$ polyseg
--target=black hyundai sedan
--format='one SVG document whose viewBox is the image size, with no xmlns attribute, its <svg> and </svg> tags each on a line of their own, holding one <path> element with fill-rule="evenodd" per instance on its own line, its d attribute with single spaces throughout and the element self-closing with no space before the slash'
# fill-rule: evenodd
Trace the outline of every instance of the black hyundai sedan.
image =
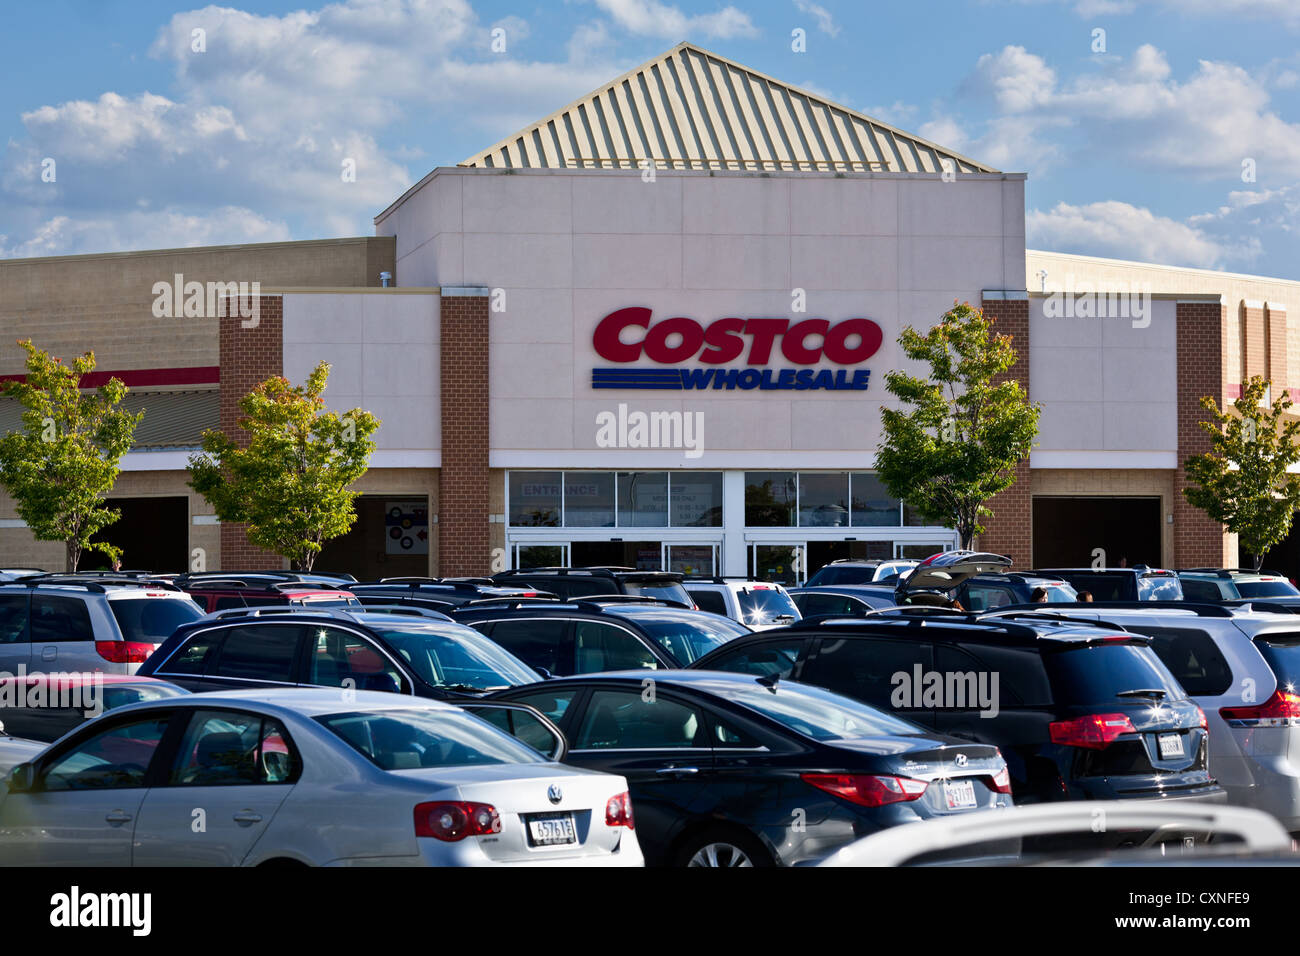
<svg viewBox="0 0 1300 956">
<path fill-rule="evenodd" d="M 912 723 L 829 691 L 785 680 L 705 671 L 647 671 L 637 670 L 552 680 L 498 692 L 488 699 L 528 704 L 559 724 L 570 744 L 564 763 L 625 776 L 628 782 L 640 845 L 650 865 L 713 866 L 769 866 L 809 863 L 860 837 L 909 821 L 1011 805 L 1009 772 L 997 748 L 923 731 Z"/>
</svg>

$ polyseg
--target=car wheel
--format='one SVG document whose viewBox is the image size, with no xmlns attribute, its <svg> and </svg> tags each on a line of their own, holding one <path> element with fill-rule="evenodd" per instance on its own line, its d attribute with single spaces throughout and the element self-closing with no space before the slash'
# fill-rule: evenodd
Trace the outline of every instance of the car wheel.
<svg viewBox="0 0 1300 956">
<path fill-rule="evenodd" d="M 718 828 L 705 831 L 690 839 L 684 844 L 677 857 L 677 865 L 689 867 L 769 867 L 774 865 L 772 857 L 756 838 L 743 830 Z"/>
</svg>

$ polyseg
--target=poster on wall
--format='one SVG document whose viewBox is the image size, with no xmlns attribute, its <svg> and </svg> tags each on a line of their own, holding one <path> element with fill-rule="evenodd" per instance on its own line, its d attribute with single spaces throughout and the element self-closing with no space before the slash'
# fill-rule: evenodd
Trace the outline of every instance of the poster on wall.
<svg viewBox="0 0 1300 956">
<path fill-rule="evenodd" d="M 385 506 L 386 554 L 428 555 L 428 505 L 422 501 L 388 501 Z"/>
</svg>

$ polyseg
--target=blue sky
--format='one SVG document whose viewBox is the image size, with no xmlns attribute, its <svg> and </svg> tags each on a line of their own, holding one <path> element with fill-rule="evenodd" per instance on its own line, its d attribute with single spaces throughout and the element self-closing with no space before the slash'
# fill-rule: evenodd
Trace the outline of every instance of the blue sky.
<svg viewBox="0 0 1300 956">
<path fill-rule="evenodd" d="M 909 4 L 794 0 L 676 3 L 665 0 L 357 0 L 306 6 L 281 1 L 197 8 L 144 0 L 48 0 L 41 4 L 7 4 L 0 44 L 0 256 L 27 256 L 373 234 L 372 217 L 434 166 L 453 164 L 685 39 L 1005 170 L 1027 172 L 1027 228 L 1030 247 L 1300 278 L 1300 3 L 1287 0 L 921 0 Z M 344 183 L 338 172 L 342 158 L 356 159 L 357 181 Z M 489 48 L 495 25 L 506 29 L 506 53 Z M 807 32 L 807 53 L 791 51 L 794 28 Z M 206 51 L 192 51 L 193 29 L 206 30 Z M 53 159 L 54 182 L 41 178 Z"/>
</svg>

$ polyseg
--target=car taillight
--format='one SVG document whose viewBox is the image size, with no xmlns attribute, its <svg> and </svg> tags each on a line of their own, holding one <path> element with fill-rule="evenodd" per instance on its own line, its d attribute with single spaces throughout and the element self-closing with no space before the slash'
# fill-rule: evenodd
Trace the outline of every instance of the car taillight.
<svg viewBox="0 0 1300 956">
<path fill-rule="evenodd" d="M 456 842 L 470 836 L 488 835 L 501 832 L 501 821 L 497 810 L 489 804 L 457 801 L 444 801 L 419 804 L 413 809 L 416 837 L 431 837 L 447 842 Z"/>
<path fill-rule="evenodd" d="M 606 805 L 605 818 L 606 825 L 610 827 L 626 827 L 634 830 L 635 825 L 631 800 L 629 792 L 623 792 L 610 798 Z"/>
<path fill-rule="evenodd" d="M 1124 714 L 1111 713 L 1091 715 L 1067 721 L 1052 722 L 1049 727 L 1050 737 L 1053 743 L 1092 749 L 1104 749 L 1122 734 L 1136 732 L 1130 718 Z"/>
<path fill-rule="evenodd" d="M 909 778 L 880 775 L 804 773 L 800 778 L 817 788 L 862 806 L 875 807 L 897 802 L 914 801 L 923 795 L 928 786 L 928 782 Z"/>
<path fill-rule="evenodd" d="M 95 641 L 96 652 L 107 661 L 115 663 L 141 663 L 148 659 L 156 648 L 154 644 L 141 642 L 119 641 Z"/>
<path fill-rule="evenodd" d="M 1239 726 L 1269 727 L 1290 726 L 1292 721 L 1300 719 L 1300 694 L 1284 691 L 1279 688 L 1265 701 L 1257 705 L 1237 707 L 1225 707 L 1220 709 L 1221 716 L 1228 721 L 1239 722 Z"/>
<path fill-rule="evenodd" d="M 1199 725 L 1201 729 L 1208 730 L 1208 722 L 1207 717 L 1203 709 L 1199 706 L 1196 707 L 1199 720 Z"/>
<path fill-rule="evenodd" d="M 991 779 L 991 787 L 996 793 L 1009 794 L 1012 792 L 1010 776 L 1008 768 L 1004 765 Z"/>
</svg>

